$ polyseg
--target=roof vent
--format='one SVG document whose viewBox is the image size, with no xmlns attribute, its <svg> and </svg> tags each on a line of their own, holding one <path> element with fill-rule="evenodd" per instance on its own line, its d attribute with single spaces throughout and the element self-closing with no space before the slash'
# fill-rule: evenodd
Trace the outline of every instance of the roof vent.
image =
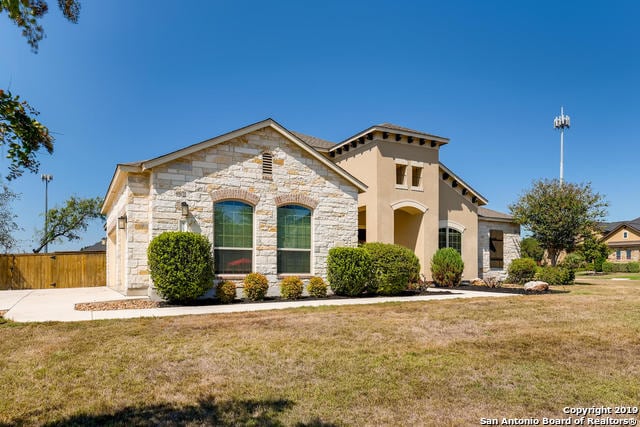
<svg viewBox="0 0 640 427">
<path fill-rule="evenodd" d="M 264 152 L 262 155 L 262 169 L 263 175 L 271 176 L 272 175 L 273 165 L 273 159 L 272 154 L 268 152 Z"/>
</svg>

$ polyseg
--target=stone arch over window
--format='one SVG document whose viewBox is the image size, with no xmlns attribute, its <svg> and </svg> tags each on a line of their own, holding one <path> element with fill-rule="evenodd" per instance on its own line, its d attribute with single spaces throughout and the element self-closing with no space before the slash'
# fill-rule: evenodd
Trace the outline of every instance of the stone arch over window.
<svg viewBox="0 0 640 427">
<path fill-rule="evenodd" d="M 254 206 L 258 204 L 260 197 L 254 193 L 248 192 L 248 191 L 236 188 L 228 188 L 215 191 L 211 193 L 211 198 L 214 203 L 224 200 L 236 200 L 245 201 Z"/>
<path fill-rule="evenodd" d="M 311 197 L 302 194 L 296 193 L 289 193 L 285 194 L 279 195 L 275 197 L 275 204 L 279 207 L 283 205 L 301 205 L 310 209 L 313 210 L 318 206 L 319 202 Z"/>
</svg>

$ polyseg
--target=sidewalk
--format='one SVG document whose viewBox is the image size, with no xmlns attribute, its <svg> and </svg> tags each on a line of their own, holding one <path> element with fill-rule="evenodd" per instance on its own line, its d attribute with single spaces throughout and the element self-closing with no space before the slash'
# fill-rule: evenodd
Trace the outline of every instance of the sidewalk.
<svg viewBox="0 0 640 427">
<path fill-rule="evenodd" d="M 74 304 L 80 303 L 132 299 L 141 297 L 127 297 L 107 287 L 94 287 L 88 288 L 0 291 L 0 311 L 7 311 L 4 318 L 19 322 L 70 321 L 81 321 L 103 319 L 116 319 L 226 313 L 258 311 L 304 307 L 358 305 L 391 302 L 406 302 L 485 297 L 500 297 L 517 296 L 513 294 L 474 291 L 449 290 L 450 293 L 438 295 L 439 289 L 430 289 L 430 295 L 391 297 L 288 301 L 246 304 L 170 307 L 147 309 L 114 310 L 104 311 L 75 311 Z"/>
</svg>

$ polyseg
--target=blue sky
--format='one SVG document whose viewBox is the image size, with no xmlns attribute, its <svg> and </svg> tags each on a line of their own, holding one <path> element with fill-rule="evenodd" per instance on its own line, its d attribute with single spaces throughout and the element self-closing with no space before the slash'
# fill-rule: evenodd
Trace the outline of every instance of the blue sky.
<svg viewBox="0 0 640 427">
<path fill-rule="evenodd" d="M 441 161 L 491 201 L 488 207 L 504 212 L 535 179 L 559 177 L 559 135 L 552 124 L 562 104 L 573 122 L 565 137 L 565 181 L 588 182 L 609 201 L 609 221 L 640 217 L 637 149 L 640 142 L 640 49 L 640 3 L 633 1 L 533 1 L 333 1 L 311 2 L 206 1 L 180 2 L 141 0 L 83 1 L 78 25 L 64 21 L 55 1 L 50 0 L 50 11 L 43 21 L 47 36 L 36 55 L 5 15 L 0 16 L 0 87 L 19 94 L 41 112 L 40 120 L 56 135 L 54 155 L 41 154 L 42 172 L 55 175 L 49 187 L 49 206 L 60 205 L 71 195 L 89 197 L 104 196 L 116 164 L 151 158 L 272 116 L 287 128 L 337 142 L 376 123 L 390 122 L 452 139 L 441 151 Z M 9 185 L 22 196 L 14 205 L 22 231 L 16 233 L 25 252 L 34 247 L 35 229 L 43 227 L 44 187 L 39 175 L 26 174 Z M 74 250 L 98 241 L 104 234 L 101 223 L 95 222 L 82 241 L 50 245 L 50 250 Z M 6 174 L 7 160 L 0 160 L 0 172 Z"/>
</svg>

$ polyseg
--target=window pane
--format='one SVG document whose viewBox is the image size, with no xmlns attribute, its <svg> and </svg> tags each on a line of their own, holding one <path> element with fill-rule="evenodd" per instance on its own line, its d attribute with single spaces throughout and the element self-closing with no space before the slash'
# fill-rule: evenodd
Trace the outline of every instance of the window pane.
<svg viewBox="0 0 640 427">
<path fill-rule="evenodd" d="M 277 263 L 278 273 L 310 273 L 310 251 L 296 251 L 278 250 Z"/>
<path fill-rule="evenodd" d="M 252 250 L 218 249 L 214 249 L 214 270 L 216 274 L 244 274 L 252 272 Z"/>
<path fill-rule="evenodd" d="M 420 187 L 422 183 L 421 181 L 422 173 L 422 168 L 420 167 L 414 167 L 416 166 L 412 167 L 412 186 L 415 187 Z"/>
<path fill-rule="evenodd" d="M 396 165 L 396 184 L 399 185 L 403 185 L 406 183 L 405 181 L 407 165 Z"/>
<path fill-rule="evenodd" d="M 278 248 L 297 249 L 310 249 L 311 245 L 311 211 L 301 206 L 291 205 L 287 205 L 278 208 L 277 212 L 278 234 L 277 244 Z"/>
<path fill-rule="evenodd" d="M 461 233 L 458 231 L 454 229 L 449 228 L 449 242 L 448 246 L 455 249 L 460 253 L 461 253 Z"/>
<path fill-rule="evenodd" d="M 445 228 L 440 228 L 439 231 L 439 249 L 445 248 L 447 247 L 446 240 L 446 233 L 447 229 Z"/>
<path fill-rule="evenodd" d="M 227 247 L 250 248 L 253 246 L 253 208 L 249 205 L 245 203 L 237 201 L 226 201 L 214 204 L 214 247 Z"/>
<path fill-rule="evenodd" d="M 311 223 L 311 211 L 307 208 L 295 205 L 286 205 L 278 208 L 277 213 L 278 232 L 277 233 L 277 244 L 278 248 L 277 257 L 277 269 L 278 273 L 310 273 Z M 304 249 L 303 251 L 289 249 Z"/>
</svg>

